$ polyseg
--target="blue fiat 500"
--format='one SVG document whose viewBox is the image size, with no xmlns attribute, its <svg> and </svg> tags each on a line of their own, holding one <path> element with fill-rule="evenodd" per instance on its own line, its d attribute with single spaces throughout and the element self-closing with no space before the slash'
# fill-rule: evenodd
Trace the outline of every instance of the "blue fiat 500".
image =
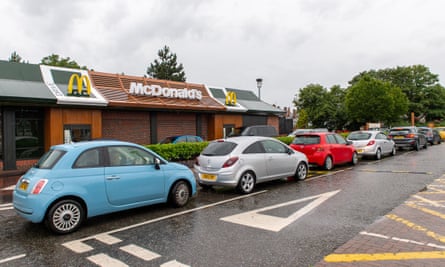
<svg viewBox="0 0 445 267">
<path fill-rule="evenodd" d="M 196 184 L 193 172 L 184 165 L 167 161 L 152 151 L 142 146 L 128 142 L 114 141 L 89 141 L 54 146 L 40 159 L 38 163 L 19 179 L 13 194 L 13 205 L 18 214 L 30 221 L 36 223 L 44 222 L 50 230 L 56 233 L 65 234 L 77 230 L 85 219 L 91 217 L 99 215 L 157 203 L 170 202 L 177 207 L 185 206 L 190 198 L 196 194 Z"/>
</svg>

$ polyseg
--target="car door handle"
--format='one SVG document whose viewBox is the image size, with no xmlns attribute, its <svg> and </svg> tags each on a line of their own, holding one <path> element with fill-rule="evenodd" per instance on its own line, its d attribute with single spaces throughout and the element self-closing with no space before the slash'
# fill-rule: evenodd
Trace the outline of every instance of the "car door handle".
<svg viewBox="0 0 445 267">
<path fill-rule="evenodd" d="M 109 180 L 116 180 L 120 179 L 120 176 L 114 175 L 110 175 L 112 176 L 107 176 L 106 179 Z"/>
</svg>

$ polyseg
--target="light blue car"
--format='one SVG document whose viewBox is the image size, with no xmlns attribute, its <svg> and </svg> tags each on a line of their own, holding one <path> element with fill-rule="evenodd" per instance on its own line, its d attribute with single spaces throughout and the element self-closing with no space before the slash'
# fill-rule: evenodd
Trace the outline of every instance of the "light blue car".
<svg viewBox="0 0 445 267">
<path fill-rule="evenodd" d="M 152 151 L 142 146 L 128 142 L 114 141 L 89 141 L 54 146 L 40 159 L 38 163 L 19 179 L 13 194 L 13 205 L 18 214 L 30 221 L 36 223 L 44 222 L 50 230 L 61 235 L 77 230 L 86 218 L 108 213 L 159 203 L 170 202 L 177 207 L 183 207 L 196 193 L 196 182 L 193 172 L 184 165 L 167 161 Z"/>
</svg>

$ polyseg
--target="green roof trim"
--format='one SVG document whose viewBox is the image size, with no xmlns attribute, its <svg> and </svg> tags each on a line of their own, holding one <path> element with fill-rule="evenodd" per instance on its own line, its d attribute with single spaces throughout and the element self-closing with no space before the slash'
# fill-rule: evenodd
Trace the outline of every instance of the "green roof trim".
<svg viewBox="0 0 445 267">
<path fill-rule="evenodd" d="M 225 94 L 223 90 L 221 89 L 213 88 L 209 88 L 209 89 L 214 97 L 216 98 L 225 99 Z"/>
<path fill-rule="evenodd" d="M 41 73 L 40 66 L 36 64 L 31 64 L 2 61 L 0 59 L 0 79 L 16 80 L 27 81 L 42 82 L 43 84 L 43 79 Z"/>
<path fill-rule="evenodd" d="M 80 76 L 78 77 L 82 76 L 82 73 L 78 71 L 73 70 L 72 72 L 67 71 L 63 71 L 52 69 L 51 72 L 53 79 L 54 83 L 59 84 L 67 85 L 69 82 L 70 77 L 74 74 L 76 74 Z"/>
<path fill-rule="evenodd" d="M 237 100 L 245 100 L 256 101 L 260 101 L 256 95 L 251 91 L 245 90 L 236 89 L 232 88 L 226 88 L 226 90 L 227 92 L 232 91 L 236 93 Z"/>
</svg>

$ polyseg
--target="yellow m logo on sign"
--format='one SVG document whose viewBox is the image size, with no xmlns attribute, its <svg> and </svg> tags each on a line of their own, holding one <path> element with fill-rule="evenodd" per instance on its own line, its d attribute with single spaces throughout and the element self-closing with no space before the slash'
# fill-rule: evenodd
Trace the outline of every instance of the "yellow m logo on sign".
<svg viewBox="0 0 445 267">
<path fill-rule="evenodd" d="M 90 96 L 91 92 L 91 84 L 89 79 L 88 76 L 84 75 L 80 76 L 77 74 L 72 74 L 69 80 L 68 87 L 68 95 L 73 96 Z M 73 91 L 73 86 L 75 79 L 77 84 L 77 90 L 75 94 Z M 86 87 L 86 93 L 83 89 L 83 86 L 84 82 Z"/>
<path fill-rule="evenodd" d="M 232 91 L 228 91 L 230 92 L 227 92 L 225 104 L 231 106 L 235 106 L 237 102 L 236 97 L 236 93 Z"/>
</svg>

